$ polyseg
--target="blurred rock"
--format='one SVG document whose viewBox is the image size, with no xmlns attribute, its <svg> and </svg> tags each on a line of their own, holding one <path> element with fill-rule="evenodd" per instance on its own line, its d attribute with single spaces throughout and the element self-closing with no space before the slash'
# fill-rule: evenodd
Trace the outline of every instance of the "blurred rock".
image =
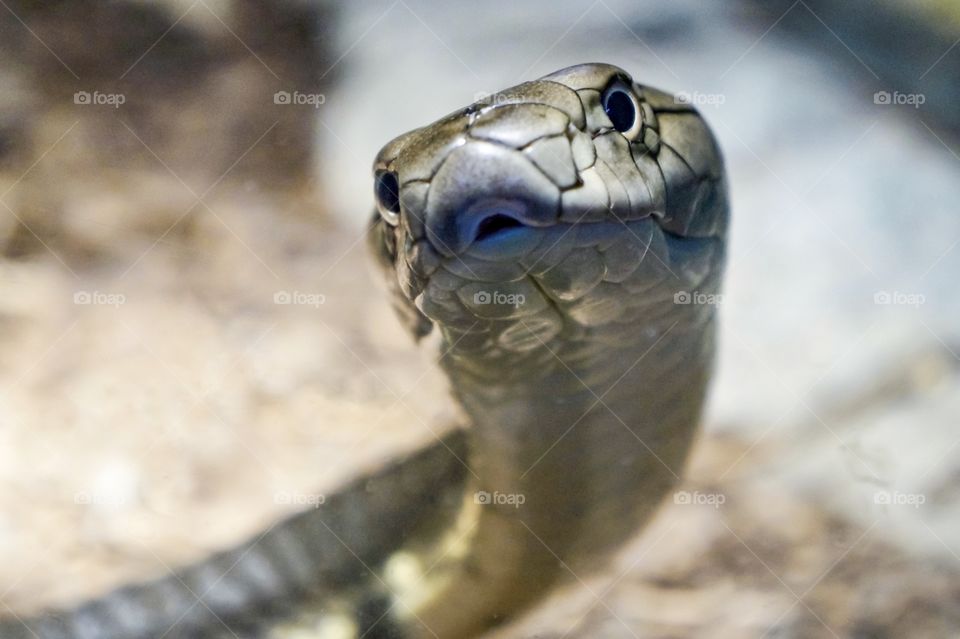
<svg viewBox="0 0 960 639">
<path fill-rule="evenodd" d="M 953 107 L 960 95 L 956 79 L 960 71 L 960 55 L 954 51 L 960 32 L 960 4 L 950 0 L 918 0 L 907 3 L 890 0 L 851 0 L 839 3 L 828 0 L 807 0 L 800 5 L 784 0 L 758 2 L 750 0 L 745 3 L 754 10 L 758 28 L 762 29 L 789 13 L 790 17 L 777 35 L 792 39 L 815 55 L 833 64 L 850 68 L 858 83 L 876 92 L 879 99 L 890 99 L 889 106 L 909 112 L 919 99 L 929 125 L 956 140 L 960 138 L 960 116 Z M 897 96 L 902 96 L 903 102 L 897 103 Z"/>
<path fill-rule="evenodd" d="M 321 74 L 328 64 L 335 11 L 329 3 L 281 2 L 235 2 L 231 0 L 203 3 L 80 0 L 76 2 L 10 2 L 0 17 L 0 54 L 4 60 L 0 104 L 0 164 L 4 177 L 3 200 L 13 211 L 1 211 L 0 238 L 7 235 L 6 251 L 14 256 L 41 251 L 44 243 L 83 259 L 110 252 L 127 243 L 153 239 L 165 230 L 177 235 L 197 216 L 214 215 L 198 200 L 216 189 L 234 189 L 253 184 L 257 190 L 291 198 L 291 214 L 317 217 L 321 198 L 312 185 L 318 161 L 314 143 L 316 114 L 338 74 Z M 9 217 L 15 214 L 18 228 L 11 231 Z M 314 98 L 312 103 L 297 103 L 297 96 Z"/>
</svg>

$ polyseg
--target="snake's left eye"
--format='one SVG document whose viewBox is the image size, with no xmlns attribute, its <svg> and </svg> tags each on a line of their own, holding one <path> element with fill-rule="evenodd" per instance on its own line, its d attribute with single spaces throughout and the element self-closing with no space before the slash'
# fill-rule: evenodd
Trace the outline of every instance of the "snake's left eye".
<svg viewBox="0 0 960 639">
<path fill-rule="evenodd" d="M 605 112 L 611 121 L 615 129 L 621 132 L 628 140 L 632 141 L 636 139 L 642 127 L 642 120 L 638 101 L 631 88 L 624 80 L 617 78 L 605 89 L 601 97 L 601 102 Z"/>
<path fill-rule="evenodd" d="M 375 195 L 377 208 L 381 216 L 391 225 L 395 225 L 399 223 L 400 204 L 399 189 L 399 185 L 397 174 L 391 171 L 380 171 L 375 176 Z"/>
</svg>

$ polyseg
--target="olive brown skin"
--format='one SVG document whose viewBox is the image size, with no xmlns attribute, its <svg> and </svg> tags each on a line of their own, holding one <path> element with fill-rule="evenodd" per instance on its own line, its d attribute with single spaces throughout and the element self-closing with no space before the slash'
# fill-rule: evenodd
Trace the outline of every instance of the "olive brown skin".
<svg viewBox="0 0 960 639">
<path fill-rule="evenodd" d="M 718 293 L 723 271 L 728 208 L 722 160 L 712 134 L 695 109 L 657 90 L 637 84 L 624 70 L 606 64 L 583 64 L 513 87 L 386 144 L 373 165 L 378 209 L 370 239 L 400 318 L 417 339 L 433 331 L 439 333 L 442 365 L 470 422 L 468 463 L 472 476 L 463 507 L 470 512 L 457 548 L 430 571 L 429 586 L 397 608 L 407 636 L 451 638 L 474 636 L 525 608 L 560 579 L 592 570 L 650 518 L 681 473 L 698 425 L 713 360 L 716 307 L 698 302 Z"/>
</svg>

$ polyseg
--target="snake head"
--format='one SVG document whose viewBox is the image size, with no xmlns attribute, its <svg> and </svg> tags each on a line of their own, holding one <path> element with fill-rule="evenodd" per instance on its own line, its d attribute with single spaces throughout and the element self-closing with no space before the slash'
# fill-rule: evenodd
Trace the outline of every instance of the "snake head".
<svg viewBox="0 0 960 639">
<path fill-rule="evenodd" d="M 387 143 L 373 163 L 377 208 L 371 238 L 402 318 L 418 337 L 438 325 L 449 344 L 499 360 L 521 357 L 563 334 L 567 340 L 614 339 L 620 332 L 637 329 L 637 322 L 652 330 L 671 319 L 695 321 L 703 309 L 677 309 L 676 293 L 715 290 L 719 281 L 728 215 L 721 157 L 711 132 L 694 108 L 670 95 L 635 82 L 623 69 L 603 63 L 574 66 L 495 94 Z"/>
</svg>

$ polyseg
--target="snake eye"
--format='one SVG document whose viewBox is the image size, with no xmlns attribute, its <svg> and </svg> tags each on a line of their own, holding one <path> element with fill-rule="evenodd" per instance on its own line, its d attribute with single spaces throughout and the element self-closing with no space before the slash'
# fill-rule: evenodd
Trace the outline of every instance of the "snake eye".
<svg viewBox="0 0 960 639">
<path fill-rule="evenodd" d="M 399 220 L 400 207 L 399 184 L 396 173 L 389 171 L 381 171 L 376 174 L 375 179 L 375 195 L 378 211 L 385 221 L 393 225 L 398 224 Z"/>
<path fill-rule="evenodd" d="M 640 109 L 637 99 L 630 87 L 624 80 L 618 78 L 607 87 L 601 97 L 601 102 L 605 112 L 616 130 L 621 132 L 628 140 L 632 141 L 636 139 L 642 127 L 642 121 L 639 115 Z"/>
</svg>

